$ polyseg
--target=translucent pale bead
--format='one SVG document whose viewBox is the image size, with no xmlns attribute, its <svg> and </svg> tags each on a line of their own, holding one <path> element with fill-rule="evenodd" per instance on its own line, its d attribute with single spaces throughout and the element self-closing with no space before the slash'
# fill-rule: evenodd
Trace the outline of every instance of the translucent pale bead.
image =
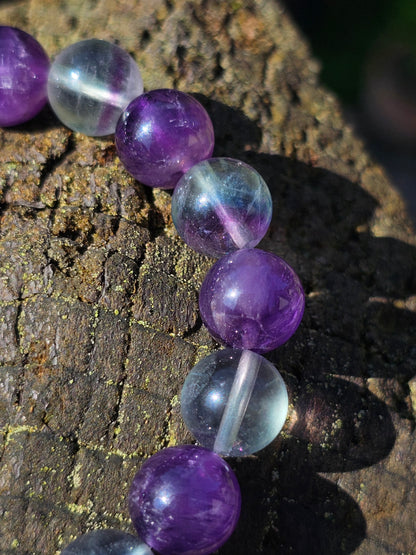
<svg viewBox="0 0 416 555">
<path fill-rule="evenodd" d="M 272 198 L 266 183 L 256 170 L 243 162 L 228 158 L 214 158 L 197 163 L 181 178 L 176 187 L 172 199 L 172 217 L 177 230 L 185 242 L 196 251 L 218 258 L 237 249 L 256 246 L 265 234 L 270 224 L 272 213 Z"/>
<path fill-rule="evenodd" d="M 90 39 L 73 44 L 60 52 L 51 66 L 48 81 L 48 95 L 50 103 L 58 118 L 69 128 L 87 135 L 96 136 L 102 136 L 114 133 L 117 122 L 122 112 L 131 101 L 143 92 L 143 83 L 139 69 L 134 60 L 123 50 L 117 46 L 106 41 L 95 39 Z"/>
<path fill-rule="evenodd" d="M 96 530 L 83 535 L 78 538 L 66 547 L 61 553 L 61 555 L 152 555 L 151 549 L 142 541 L 137 537 L 118 530 L 108 529 Z"/>
<path fill-rule="evenodd" d="M 200 444 L 222 455 L 238 456 L 247 455 L 259 451 L 273 441 L 285 423 L 288 409 L 288 397 L 285 383 L 276 368 L 265 358 L 251 351 L 243 351 L 231 349 L 225 349 L 214 353 L 201 360 L 188 375 L 183 387 L 181 397 L 181 411 L 185 423 Z"/>
</svg>

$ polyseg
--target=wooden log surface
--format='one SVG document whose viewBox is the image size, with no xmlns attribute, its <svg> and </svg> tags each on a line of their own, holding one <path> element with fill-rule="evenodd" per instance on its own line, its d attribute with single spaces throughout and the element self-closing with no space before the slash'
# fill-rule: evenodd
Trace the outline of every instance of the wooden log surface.
<svg viewBox="0 0 416 555">
<path fill-rule="evenodd" d="M 197 95 L 212 117 L 216 135 L 216 155 L 234 157 L 252 164 L 265 178 L 273 195 L 274 213 L 271 229 L 260 246 L 285 258 L 299 273 L 307 295 L 305 317 L 294 338 L 269 356 L 289 384 L 291 407 L 285 430 L 269 448 L 247 459 L 231 462 L 242 486 L 243 506 L 240 525 L 220 554 L 416 554 L 415 422 L 416 410 L 416 243 L 401 198 L 344 121 L 339 101 L 319 84 L 319 65 L 280 4 L 272 0 L 245 1 L 127 0 L 25 0 L 0 3 L 0 21 L 32 33 L 52 57 L 62 48 L 80 39 L 95 37 L 116 42 L 134 56 L 142 70 L 146 89 L 172 86 Z M 47 108 L 30 123 L 0 131 L 0 549 L 1 555 L 56 554 L 78 534 L 100 526 L 131 530 L 126 505 L 128 486 L 144 458 L 167 446 L 192 441 L 180 417 L 179 394 L 186 375 L 195 362 L 217 347 L 201 323 L 197 303 L 198 289 L 212 261 L 189 250 L 177 236 L 170 217 L 170 192 L 147 189 L 127 175 L 116 155 L 112 139 L 89 138 L 65 129 Z"/>
</svg>

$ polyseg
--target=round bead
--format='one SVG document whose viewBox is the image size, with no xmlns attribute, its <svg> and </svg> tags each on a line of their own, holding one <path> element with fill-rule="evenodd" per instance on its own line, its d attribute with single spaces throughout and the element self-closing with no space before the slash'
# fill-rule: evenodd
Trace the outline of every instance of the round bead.
<svg viewBox="0 0 416 555">
<path fill-rule="evenodd" d="M 103 530 L 95 530 L 79 537 L 65 548 L 60 555 L 152 555 L 151 549 L 138 538 L 130 534 L 125 533 L 118 530 L 107 529 Z"/>
<path fill-rule="evenodd" d="M 212 123 L 206 111 L 198 101 L 189 95 L 173 89 L 161 89 L 148 92 L 133 100 L 123 113 L 117 125 L 115 141 L 119 156 L 127 171 L 143 184 L 153 187 L 166 188 L 174 188 L 177 182 L 184 173 L 195 164 L 211 156 L 214 145 L 214 133 Z"/>
<path fill-rule="evenodd" d="M 184 241 L 193 249 L 209 256 L 218 257 L 238 249 L 256 246 L 266 233 L 272 217 L 272 200 L 270 192 L 264 180 L 256 170 L 243 162 L 228 158 L 213 158 L 194 165 L 178 182 L 172 197 L 172 218 L 178 232 Z"/>
<path fill-rule="evenodd" d="M 277 436 L 285 422 L 288 409 L 288 397 L 285 384 L 281 376 L 274 366 L 262 356 L 251 351 L 225 349 L 214 353 L 204 358 L 192 369 L 183 386 L 181 397 L 181 409 L 184 422 L 200 444 L 222 455 L 239 456 L 248 455 L 263 449 Z"/>
<path fill-rule="evenodd" d="M 47 101 L 46 85 L 49 67 L 49 59 L 42 47 L 32 36 L 23 31 L 16 28 L 5 26 L 0 26 L 0 126 L 10 126 L 22 123 L 32 118 L 43 108 Z"/>
<path fill-rule="evenodd" d="M 129 497 L 129 507 L 131 519 L 139 534 L 148 545 L 163 555 L 180 555 L 184 554 L 201 555 L 211 553 L 217 549 L 228 539 L 235 527 L 239 516 L 241 501 L 240 489 L 235 475 L 227 463 L 216 454 L 203 448 L 192 445 L 187 445 L 164 449 L 146 461 L 133 480 Z"/>
<path fill-rule="evenodd" d="M 243 249 L 225 256 L 215 263 L 208 273 L 200 290 L 199 303 L 202 320 L 215 339 L 235 348 L 252 350 L 260 353 L 272 350 L 286 342 L 296 330 L 302 319 L 304 308 L 304 293 L 299 279 L 291 267 L 283 260 L 274 254 L 257 249 Z"/>
<path fill-rule="evenodd" d="M 48 95 L 50 103 L 57 116 L 67 127 L 87 135 L 96 136 L 102 136 L 114 133 L 119 117 L 131 100 L 143 92 L 143 83 L 138 66 L 128 53 L 117 46 L 106 41 L 95 39 L 89 39 L 74 44 L 61 51 L 51 65 L 48 81 Z"/>
</svg>

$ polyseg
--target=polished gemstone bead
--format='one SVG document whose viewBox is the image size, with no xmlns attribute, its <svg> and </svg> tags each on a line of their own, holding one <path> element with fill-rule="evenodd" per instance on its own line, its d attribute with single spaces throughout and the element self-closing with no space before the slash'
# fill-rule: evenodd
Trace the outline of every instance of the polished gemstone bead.
<svg viewBox="0 0 416 555">
<path fill-rule="evenodd" d="M 45 105 L 47 101 L 46 85 L 49 67 L 49 59 L 42 47 L 32 36 L 23 31 L 16 28 L 5 26 L 0 26 L 0 126 L 10 126 L 20 124 L 34 117 Z"/>
<path fill-rule="evenodd" d="M 266 233 L 272 217 L 272 198 L 266 183 L 256 170 L 243 162 L 228 158 L 212 158 L 194 165 L 179 181 L 174 191 L 172 199 L 172 218 L 178 232 L 184 241 L 193 249 L 209 256 L 218 257 L 238 249 L 256 246 Z"/>
<path fill-rule="evenodd" d="M 212 123 L 206 111 L 198 101 L 186 93 L 171 89 L 161 89 L 148 92 L 133 100 L 123 113 L 117 125 L 115 141 L 119 156 L 127 171 L 143 184 L 153 187 L 166 188 L 174 188 L 177 182 L 184 173 L 195 164 L 211 156 L 214 145 L 214 135 Z"/>
<path fill-rule="evenodd" d="M 71 45 L 58 54 L 51 66 L 48 82 L 48 95 L 50 103 L 57 116 L 67 127 L 87 135 L 96 136 L 101 136 L 114 133 L 118 119 L 130 101 L 143 92 L 143 83 L 138 66 L 128 53 L 117 46 L 106 41 L 95 39 L 89 39 Z"/>
<path fill-rule="evenodd" d="M 215 263 L 208 273 L 200 290 L 199 303 L 202 320 L 215 339 L 235 348 L 252 350 L 260 353 L 272 350 L 286 342 L 296 330 L 302 318 L 304 309 L 304 293 L 298 276 L 286 262 L 274 254 L 257 249 L 241 249 L 223 257 Z"/>
<path fill-rule="evenodd" d="M 79 537 L 65 548 L 60 555 L 152 555 L 151 549 L 138 538 L 130 534 L 125 533 L 118 530 L 106 529 L 93 531 Z"/>
<path fill-rule="evenodd" d="M 201 360 L 192 370 L 185 381 L 181 395 L 181 409 L 184 422 L 200 444 L 222 455 L 239 456 L 252 454 L 267 446 L 279 433 L 285 422 L 288 409 L 288 397 L 285 384 L 280 374 L 270 362 L 260 355 L 246 350 L 225 349 L 215 352 Z"/>
<path fill-rule="evenodd" d="M 202 555 L 211 553 L 221 546 L 231 534 L 238 520 L 241 502 L 240 490 L 236 477 L 227 463 L 216 454 L 203 448 L 192 445 L 185 445 L 164 449 L 146 461 L 134 478 L 129 495 L 129 509 L 131 518 L 138 533 L 148 545 L 163 555 Z"/>
</svg>

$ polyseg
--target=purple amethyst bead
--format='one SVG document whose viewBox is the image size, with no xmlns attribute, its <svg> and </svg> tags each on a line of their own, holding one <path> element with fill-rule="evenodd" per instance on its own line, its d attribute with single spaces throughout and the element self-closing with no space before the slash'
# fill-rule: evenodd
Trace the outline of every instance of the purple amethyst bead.
<svg viewBox="0 0 416 555">
<path fill-rule="evenodd" d="M 151 547 L 163 555 L 180 555 L 184 554 L 201 555 L 211 553 L 217 549 L 229 538 L 235 527 L 239 517 L 241 502 L 240 490 L 236 477 L 227 463 L 216 454 L 203 448 L 192 445 L 186 445 L 164 449 L 146 461 L 134 478 L 129 494 L 129 509 L 131 518 L 141 538 Z"/>
<path fill-rule="evenodd" d="M 49 59 L 42 47 L 31 35 L 19 29 L 7 26 L 0 26 L 0 126 L 8 126 L 17 125 L 27 121 L 35 116 L 45 105 L 47 101 L 47 95 L 46 86 L 49 67 Z"/>
<path fill-rule="evenodd" d="M 274 254 L 257 249 L 243 249 L 225 256 L 215 263 L 207 275 L 201 287 L 199 301 L 201 316 L 205 325 L 216 340 L 238 349 L 246 349 L 261 353 L 273 350 L 287 341 L 296 330 L 302 319 L 304 308 L 304 293 L 298 276 L 286 262 Z"/>
<path fill-rule="evenodd" d="M 214 145 L 214 133 L 212 123 L 206 111 L 198 101 L 189 95 L 173 89 L 159 89 L 143 94 L 131 102 L 121 116 L 117 125 L 115 139 L 118 154 L 127 171 L 143 184 L 153 187 L 166 188 L 174 188 L 177 182 L 184 173 L 195 164 L 211 156 Z"/>
</svg>

